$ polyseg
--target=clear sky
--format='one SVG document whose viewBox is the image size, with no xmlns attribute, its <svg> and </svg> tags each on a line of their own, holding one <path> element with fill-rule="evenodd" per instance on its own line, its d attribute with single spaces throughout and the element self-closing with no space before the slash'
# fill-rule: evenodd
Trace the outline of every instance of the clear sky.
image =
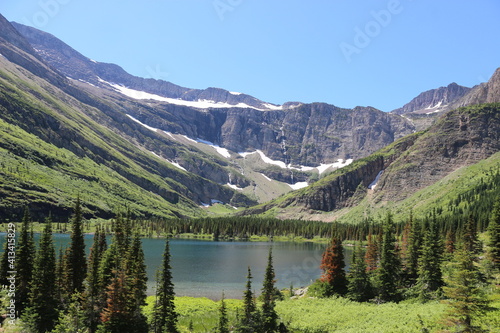
<svg viewBox="0 0 500 333">
<path fill-rule="evenodd" d="M 371 106 L 387 111 L 401 106 L 423 91 L 455 82 L 470 87 L 487 80 L 500 64 L 500 0 L 459 1 L 455 0 L 387 0 L 377 1 L 315 0 L 145 0 L 141 1 L 121 0 L 3 0 L 0 4 L 0 13 L 10 20 L 33 26 L 53 34 L 83 54 L 98 61 L 116 63 L 133 75 L 167 80 L 179 85 L 192 88 L 220 87 L 228 90 L 247 93 L 265 101 L 280 104 L 288 101 L 325 102 L 342 107 Z"/>
</svg>

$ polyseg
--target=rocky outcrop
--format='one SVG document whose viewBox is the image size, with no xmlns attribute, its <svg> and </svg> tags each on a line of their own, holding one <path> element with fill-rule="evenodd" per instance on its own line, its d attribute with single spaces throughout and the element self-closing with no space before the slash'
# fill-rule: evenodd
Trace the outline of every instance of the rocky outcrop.
<svg viewBox="0 0 500 333">
<path fill-rule="evenodd" d="M 485 103 L 493 103 L 500 102 L 500 68 L 498 68 L 489 80 L 488 82 L 480 84 L 472 89 L 468 94 L 464 96 L 453 104 L 452 107 L 455 108 L 471 105 Z"/>
<path fill-rule="evenodd" d="M 461 86 L 455 83 L 451 83 L 446 87 L 442 87 L 426 91 L 420 94 L 415 98 L 400 108 L 393 110 L 392 113 L 403 115 L 409 113 L 429 113 L 440 112 L 449 110 L 449 106 L 467 94 L 472 89 L 467 87 Z"/>
</svg>

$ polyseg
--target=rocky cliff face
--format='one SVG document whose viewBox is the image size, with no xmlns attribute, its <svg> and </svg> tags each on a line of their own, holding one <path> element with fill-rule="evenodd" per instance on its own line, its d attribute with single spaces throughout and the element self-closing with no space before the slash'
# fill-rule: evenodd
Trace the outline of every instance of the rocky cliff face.
<svg viewBox="0 0 500 333">
<path fill-rule="evenodd" d="M 402 107 L 392 111 L 392 113 L 401 114 L 399 115 L 410 113 L 425 113 L 425 114 L 445 111 L 449 110 L 449 106 L 467 94 L 472 89 L 467 87 L 461 86 L 455 83 L 452 83 L 446 87 L 442 87 L 426 91 L 420 94 L 411 101 Z"/>
<path fill-rule="evenodd" d="M 489 80 L 488 82 L 479 85 L 475 87 L 467 94 L 452 104 L 453 108 L 483 103 L 493 103 L 500 102 L 500 68 L 498 68 Z"/>
</svg>

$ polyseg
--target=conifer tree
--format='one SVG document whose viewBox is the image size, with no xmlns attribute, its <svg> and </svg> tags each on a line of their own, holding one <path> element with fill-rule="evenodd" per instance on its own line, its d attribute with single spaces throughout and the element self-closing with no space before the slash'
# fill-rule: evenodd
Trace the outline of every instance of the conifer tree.
<svg viewBox="0 0 500 333">
<path fill-rule="evenodd" d="M 217 330 L 218 333 L 230 333 L 229 328 L 228 326 L 229 322 L 227 314 L 227 309 L 223 292 L 219 308 L 219 321 L 218 325 Z"/>
<path fill-rule="evenodd" d="M 449 277 L 445 280 L 446 284 L 443 288 L 446 295 L 449 300 L 450 309 L 448 313 L 449 322 L 453 325 L 458 327 L 460 332 L 475 332 L 473 323 L 473 319 L 485 313 L 489 308 L 489 301 L 480 286 L 480 279 L 478 269 L 475 264 L 476 257 L 475 254 L 469 251 L 465 247 L 455 251 L 455 260 L 451 263 L 452 269 Z"/>
<path fill-rule="evenodd" d="M 146 304 L 147 281 L 147 277 L 145 261 L 141 240 L 138 233 L 133 237 L 129 253 L 128 253 L 125 264 L 127 279 L 127 287 L 129 298 L 129 305 L 134 331 L 139 332 L 144 332 L 148 330 L 147 320 L 142 311 L 141 307 Z"/>
<path fill-rule="evenodd" d="M 418 274 L 417 285 L 419 292 L 419 298 L 423 301 L 431 299 L 433 295 L 435 296 L 436 292 L 439 292 L 444 283 L 443 280 L 441 268 L 443 252 L 443 246 L 437 226 L 435 215 L 433 215 L 433 218 L 430 222 L 424 234 L 421 251 L 421 254 L 418 261 Z"/>
<path fill-rule="evenodd" d="M 379 254 L 378 245 L 374 236 L 370 233 L 369 233 L 367 237 L 367 249 L 365 255 L 366 268 L 367 272 L 372 272 L 376 270 L 378 266 Z"/>
<path fill-rule="evenodd" d="M 366 268 L 366 264 L 364 259 L 365 255 L 363 248 L 359 245 L 355 247 L 353 252 L 350 270 L 348 277 L 348 294 L 349 298 L 355 301 L 361 302 L 366 301 L 373 297 L 373 292 L 369 277 Z"/>
<path fill-rule="evenodd" d="M 8 284 L 8 282 L 7 278 L 9 277 L 9 273 L 7 272 L 11 271 L 11 269 L 9 261 L 9 244 L 6 237 L 4 241 L 4 248 L 3 250 L 2 257 L 0 260 L 0 286 L 3 286 Z"/>
<path fill-rule="evenodd" d="M 465 250 L 476 255 L 478 255 L 481 249 L 479 248 L 481 247 L 479 243 L 477 231 L 476 222 L 472 214 L 470 214 L 465 224 L 464 229 L 462 236 L 462 242 Z"/>
<path fill-rule="evenodd" d="M 410 218 L 408 222 L 409 228 L 409 232 L 407 241 L 406 250 L 403 254 L 403 263 L 405 280 L 409 285 L 413 285 L 416 281 L 418 274 L 418 261 L 422 244 L 422 225 L 413 219 L 413 215 L 410 213 Z"/>
<path fill-rule="evenodd" d="M 54 246 L 52 238 L 52 233 L 51 218 L 49 217 L 46 221 L 45 227 L 39 243 L 39 248 L 35 258 L 33 273 L 33 278 L 31 282 L 31 287 L 29 303 L 29 309 L 26 310 L 26 316 L 30 318 L 36 332 L 47 332 L 52 330 L 58 317 L 58 307 L 57 290 L 55 284 L 56 259 Z"/>
<path fill-rule="evenodd" d="M 28 304 L 32 278 L 35 254 L 35 246 L 33 234 L 31 227 L 31 217 L 28 208 L 25 208 L 18 245 L 16 256 L 16 268 L 17 272 L 16 287 L 16 308 L 21 314 Z"/>
<path fill-rule="evenodd" d="M 243 316 L 237 326 L 236 332 L 243 333 L 249 333 L 262 332 L 261 318 L 260 313 L 257 308 L 251 282 L 252 278 L 251 271 L 250 267 L 248 267 L 248 271 L 246 287 L 244 294 L 243 300 L 244 304 L 244 312 Z"/>
<path fill-rule="evenodd" d="M 169 241 L 166 241 L 165 250 L 163 256 L 163 263 L 157 275 L 157 283 L 156 298 L 153 309 L 153 321 L 152 326 L 153 332 L 158 333 L 169 332 L 174 333 L 178 332 L 177 324 L 178 320 L 178 314 L 176 313 L 174 301 L 174 286 L 172 279 L 170 260 L 171 256 L 170 251 Z"/>
<path fill-rule="evenodd" d="M 114 276 L 111 283 L 108 287 L 106 294 L 107 298 L 106 305 L 101 314 L 101 320 L 102 324 L 98 327 L 98 332 L 103 333 L 113 333 L 132 332 L 136 332 L 132 327 L 131 313 L 128 310 L 129 297 L 126 283 L 126 276 L 123 270 L 113 271 Z"/>
<path fill-rule="evenodd" d="M 68 296 L 75 292 L 83 293 L 83 281 L 86 275 L 86 260 L 84 236 L 82 228 L 83 221 L 80 198 L 78 196 L 75 204 L 73 216 L 71 220 L 71 242 L 66 254 L 64 262 L 64 287 Z"/>
<path fill-rule="evenodd" d="M 269 249 L 268 261 L 264 278 L 262 293 L 262 323 L 262 327 L 264 332 L 276 332 L 278 327 L 278 316 L 275 310 L 275 300 L 277 291 L 275 285 L 275 274 L 273 264 L 272 249 Z"/>
<path fill-rule="evenodd" d="M 489 239 L 488 244 L 488 256 L 493 263 L 494 266 L 498 269 L 500 269 L 500 200 L 497 200 L 494 206 L 490 220 L 488 230 Z"/>
<path fill-rule="evenodd" d="M 94 236 L 94 241 L 90 250 L 90 254 L 88 262 L 88 269 L 85 281 L 84 282 L 85 290 L 83 295 L 84 301 L 84 308 L 87 324 L 90 333 L 95 332 L 100 321 L 100 315 L 102 309 L 99 305 L 99 296 L 102 291 L 99 286 L 99 268 L 101 259 L 106 249 L 106 236 L 100 227 L 97 227 Z"/>
<path fill-rule="evenodd" d="M 394 232 L 394 226 L 391 213 L 388 213 L 383 225 L 383 231 L 380 255 L 380 265 L 377 271 L 377 286 L 379 298 L 383 301 L 399 301 L 400 299 L 399 285 L 400 275 L 400 262 L 397 251 L 396 244 L 396 240 Z"/>
<path fill-rule="evenodd" d="M 334 294 L 343 295 L 347 292 L 347 281 L 344 268 L 345 268 L 345 263 L 342 243 L 340 239 L 334 236 L 332 239 L 330 244 L 323 254 L 320 267 L 323 271 L 323 274 L 319 280 L 327 284 L 326 296 L 330 296 Z"/>
<path fill-rule="evenodd" d="M 89 331 L 85 318 L 85 313 L 80 300 L 80 294 L 76 293 L 71 296 L 67 311 L 60 313 L 57 325 L 51 333 L 65 333 L 69 332 L 74 333 L 88 333 Z"/>
</svg>

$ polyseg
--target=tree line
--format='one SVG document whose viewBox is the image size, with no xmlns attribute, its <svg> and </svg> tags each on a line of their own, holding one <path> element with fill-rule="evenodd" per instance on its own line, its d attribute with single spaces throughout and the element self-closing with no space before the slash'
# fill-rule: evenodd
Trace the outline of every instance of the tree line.
<svg viewBox="0 0 500 333">
<path fill-rule="evenodd" d="M 473 321 L 489 310 L 489 298 L 485 290 L 493 287 L 500 276 L 500 201 L 498 197 L 490 216 L 485 245 L 479 239 L 477 222 L 473 215 L 466 216 L 456 235 L 450 229 L 443 238 L 435 213 L 423 221 L 416 221 L 410 216 L 399 238 L 392 217 L 389 212 L 377 234 L 368 233 L 366 246 L 356 245 L 352 257 L 350 270 L 346 273 L 342 240 L 337 233 L 333 235 L 331 242 L 323 254 L 321 265 L 324 274 L 310 287 L 310 293 L 322 297 L 326 297 L 336 295 L 360 302 L 399 302 L 406 299 L 415 299 L 425 302 L 432 300 L 444 300 L 450 305 L 446 318 L 450 326 L 459 327 L 461 332 L 474 332 L 476 328 Z"/>
</svg>

